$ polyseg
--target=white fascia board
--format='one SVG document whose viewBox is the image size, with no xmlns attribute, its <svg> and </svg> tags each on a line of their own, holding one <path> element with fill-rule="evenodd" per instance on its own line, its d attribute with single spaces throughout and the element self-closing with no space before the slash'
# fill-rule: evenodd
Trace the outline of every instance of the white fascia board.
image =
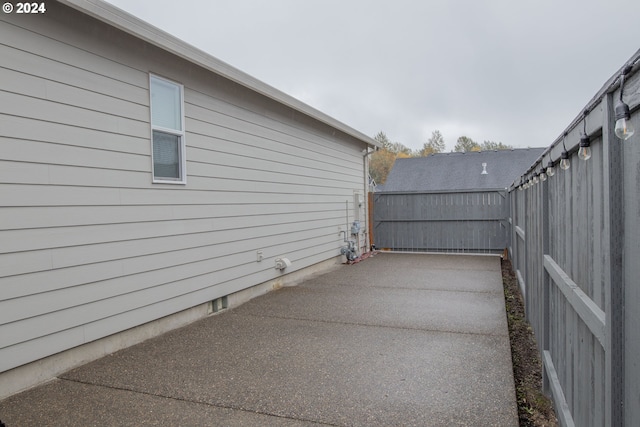
<svg viewBox="0 0 640 427">
<path fill-rule="evenodd" d="M 70 7 L 128 33 L 151 44 L 211 71 L 226 78 L 330 126 L 366 143 L 371 146 L 382 147 L 379 142 L 337 120 L 243 72 L 199 49 L 140 19 L 102 0 L 56 0 L 60 3 Z"/>
</svg>

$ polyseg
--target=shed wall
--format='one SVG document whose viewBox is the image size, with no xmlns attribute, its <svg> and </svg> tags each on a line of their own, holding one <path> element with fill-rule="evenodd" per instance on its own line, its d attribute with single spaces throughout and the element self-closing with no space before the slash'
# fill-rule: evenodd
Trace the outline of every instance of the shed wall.
<svg viewBox="0 0 640 427">
<path fill-rule="evenodd" d="M 127 34 L 58 3 L 50 2 L 44 16 L 1 15 L 0 21 L 0 285 L 0 372 L 281 276 L 274 268 L 275 257 L 287 256 L 293 264 L 288 273 L 337 256 L 343 243 L 338 230 L 356 215 L 355 194 L 366 192 L 362 151 L 365 143 Z M 149 112 L 149 72 L 184 84 L 187 157 L 187 185 L 152 184 Z M 263 251 L 263 261 L 257 262 L 257 250 Z"/>
<path fill-rule="evenodd" d="M 507 247 L 509 204 L 506 197 L 506 191 L 489 190 L 450 191 L 403 193 L 386 192 L 374 193 L 374 244 L 379 248 L 400 251 L 423 251 L 485 253 L 501 253 Z"/>
</svg>

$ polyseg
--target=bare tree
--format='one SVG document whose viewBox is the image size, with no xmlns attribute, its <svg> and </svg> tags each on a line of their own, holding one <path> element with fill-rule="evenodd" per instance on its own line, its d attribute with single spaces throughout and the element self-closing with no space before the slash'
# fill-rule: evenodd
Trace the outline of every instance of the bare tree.
<svg viewBox="0 0 640 427">
<path fill-rule="evenodd" d="M 459 137 L 453 151 L 462 152 L 481 151 L 481 146 L 470 138 L 466 136 Z"/>
<path fill-rule="evenodd" d="M 513 146 L 508 145 L 504 144 L 501 142 L 488 141 L 484 141 L 482 145 L 481 146 L 482 151 L 497 150 L 509 150 L 513 149 Z"/>
<path fill-rule="evenodd" d="M 443 137 L 439 130 L 432 131 L 431 137 L 424 144 L 422 149 L 418 152 L 418 156 L 425 157 L 432 154 L 443 152 L 445 149 L 445 142 Z"/>
</svg>

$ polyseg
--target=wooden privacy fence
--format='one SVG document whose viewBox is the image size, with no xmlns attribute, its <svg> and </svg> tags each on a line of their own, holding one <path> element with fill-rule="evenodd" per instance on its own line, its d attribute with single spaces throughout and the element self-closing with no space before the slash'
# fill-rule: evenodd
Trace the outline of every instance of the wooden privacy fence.
<svg viewBox="0 0 640 427">
<path fill-rule="evenodd" d="M 640 426 L 640 113 L 635 111 L 640 103 L 640 76 L 636 64 L 627 76 L 624 88 L 625 100 L 632 110 L 631 122 L 639 131 L 625 142 L 614 135 L 614 106 L 619 96 L 620 72 L 607 83 L 563 134 L 571 165 L 569 170 L 560 170 L 557 164 L 563 150 L 562 137 L 555 141 L 536 164 L 510 190 L 510 252 L 525 299 L 527 316 L 535 332 L 544 365 L 545 389 L 552 394 L 561 426 Z M 556 163 L 556 174 L 525 189 L 519 184 L 534 178 L 550 160 Z M 591 141 L 592 157 L 584 162 L 576 153 L 584 126 Z M 629 63 L 638 62 L 640 50 Z"/>
<path fill-rule="evenodd" d="M 400 251 L 429 251 L 448 252 L 493 253 L 501 252 L 507 247 L 508 235 L 508 215 L 509 207 L 506 190 L 468 190 L 461 192 L 395 193 L 373 193 L 373 237 L 376 248 Z"/>
</svg>

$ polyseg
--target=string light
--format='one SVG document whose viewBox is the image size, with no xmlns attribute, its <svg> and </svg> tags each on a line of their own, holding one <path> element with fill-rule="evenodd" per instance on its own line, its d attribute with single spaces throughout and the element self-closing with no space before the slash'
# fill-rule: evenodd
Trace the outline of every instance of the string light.
<svg viewBox="0 0 640 427">
<path fill-rule="evenodd" d="M 551 177 L 555 175 L 555 167 L 550 157 L 548 164 L 547 162 L 546 171 L 546 173 L 548 177 Z"/>
<path fill-rule="evenodd" d="M 615 121 L 614 133 L 619 139 L 626 140 L 632 137 L 635 132 L 635 128 L 632 123 L 629 105 L 624 102 L 624 98 L 625 80 L 639 61 L 640 57 L 636 57 L 632 63 L 628 63 L 622 70 L 618 79 L 611 82 L 608 87 L 608 94 L 615 89 L 616 85 L 619 85 L 619 97 L 614 107 Z M 543 163 L 544 159 L 544 153 L 539 165 L 533 166 L 535 167 L 528 172 L 528 176 L 521 176 L 519 183 L 514 187 L 520 191 L 524 191 L 532 187 L 539 182 L 543 182 L 555 175 L 557 165 L 563 170 L 567 170 L 571 168 L 570 154 L 566 146 L 566 138 L 569 133 L 565 131 L 562 138 L 562 150 L 559 161 L 555 162 L 551 156 L 551 151 L 545 152 L 550 156 L 545 167 Z M 587 125 L 586 121 L 591 109 L 595 104 L 592 103 L 583 110 L 583 127 L 577 152 L 578 158 L 582 160 L 588 160 L 592 157 L 593 153 L 591 146 L 591 140 L 587 132 Z M 601 97 L 596 101 L 602 101 Z M 536 172 L 536 166 L 540 167 Z"/>
<path fill-rule="evenodd" d="M 560 168 L 563 170 L 568 170 L 570 167 L 570 162 L 568 154 L 565 150 L 561 154 Z"/>
<path fill-rule="evenodd" d="M 546 181 L 547 180 L 547 176 L 544 169 L 541 164 L 538 174 L 539 172 L 539 177 L 542 182 Z"/>
<path fill-rule="evenodd" d="M 563 136 L 563 150 L 564 150 L 561 154 L 560 168 L 563 170 L 567 170 L 570 168 L 570 164 L 569 155 L 566 149 L 565 140 L 566 135 L 566 132 Z"/>
<path fill-rule="evenodd" d="M 583 133 L 580 139 L 578 155 L 580 159 L 585 161 L 591 158 L 592 154 L 590 144 L 590 140 L 587 134 L 586 127 L 586 120 L 588 113 L 587 109 L 584 111 L 583 128 Z"/>
<path fill-rule="evenodd" d="M 623 98 L 624 82 L 626 74 L 631 70 L 631 66 L 627 65 L 622 71 L 620 79 L 620 97 L 614 108 L 616 122 L 614 131 L 617 137 L 623 140 L 627 140 L 634 134 L 635 130 L 630 120 L 630 110 L 628 105 L 623 102 Z"/>
</svg>

